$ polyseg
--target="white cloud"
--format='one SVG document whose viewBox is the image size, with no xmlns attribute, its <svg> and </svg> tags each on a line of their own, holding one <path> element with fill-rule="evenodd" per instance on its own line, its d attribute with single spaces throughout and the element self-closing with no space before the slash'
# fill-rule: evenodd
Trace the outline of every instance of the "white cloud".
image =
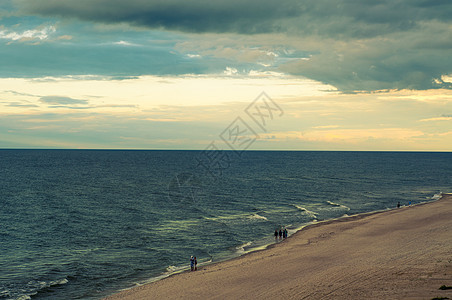
<svg viewBox="0 0 452 300">
<path fill-rule="evenodd" d="M 225 71 L 224 69 L 224 74 L 227 75 L 234 75 L 238 74 L 238 70 L 235 68 L 230 67 L 226 67 Z"/>
<path fill-rule="evenodd" d="M 133 43 L 121 40 L 121 41 L 116 42 L 114 43 L 115 45 L 128 46 L 138 46 L 138 45 Z"/>
<path fill-rule="evenodd" d="M 279 55 L 276 53 L 271 51 L 267 51 L 266 54 L 268 56 L 274 57 L 278 57 Z"/>
<path fill-rule="evenodd" d="M 56 27 L 54 26 L 47 26 L 43 28 L 39 28 L 23 31 L 25 32 L 17 32 L 6 30 L 0 30 L 0 39 L 5 39 L 13 41 L 20 41 L 41 40 L 39 41 L 45 40 L 49 38 L 51 34 L 56 32 Z"/>
<path fill-rule="evenodd" d="M 452 75 L 448 74 L 450 75 L 443 75 L 441 78 L 441 79 L 443 82 L 447 82 L 452 83 Z"/>
</svg>

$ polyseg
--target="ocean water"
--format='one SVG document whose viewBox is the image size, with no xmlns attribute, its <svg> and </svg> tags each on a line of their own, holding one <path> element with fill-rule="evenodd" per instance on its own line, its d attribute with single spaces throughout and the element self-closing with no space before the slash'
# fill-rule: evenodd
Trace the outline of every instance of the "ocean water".
<svg viewBox="0 0 452 300">
<path fill-rule="evenodd" d="M 452 153 L 354 152 L 292 152 L 252 151 L 241 153 L 229 152 L 176 151 L 37 150 L 0 150 L 0 299 L 99 299 L 116 291 L 149 281 L 188 268 L 190 255 L 195 255 L 202 264 L 229 258 L 274 242 L 273 231 L 285 226 L 292 233 L 305 224 L 358 213 L 393 208 L 399 203 L 404 204 L 430 201 L 438 192 L 452 192 Z"/>
</svg>

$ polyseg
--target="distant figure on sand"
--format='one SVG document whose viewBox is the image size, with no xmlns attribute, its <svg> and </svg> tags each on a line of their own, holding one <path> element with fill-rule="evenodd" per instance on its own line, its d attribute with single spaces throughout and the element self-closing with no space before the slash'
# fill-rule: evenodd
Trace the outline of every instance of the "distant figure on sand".
<svg viewBox="0 0 452 300">
<path fill-rule="evenodd" d="M 277 239 L 278 236 L 278 232 L 275 228 L 274 237 L 275 235 L 275 239 Z"/>
<path fill-rule="evenodd" d="M 197 259 L 195 255 L 194 260 L 194 269 L 196 272 L 197 268 Z"/>
<path fill-rule="evenodd" d="M 288 232 L 286 228 L 285 228 L 283 232 L 283 238 L 287 238 L 288 236 Z"/>
<path fill-rule="evenodd" d="M 195 264 L 195 260 L 193 256 L 191 256 L 190 261 L 191 272 L 192 271 L 194 271 Z"/>
<path fill-rule="evenodd" d="M 280 228 L 279 233 L 279 237 L 281 240 L 282 236 L 282 231 Z"/>
<path fill-rule="evenodd" d="M 400 208 L 400 202 L 398 202 L 397 207 L 398 208 Z"/>
</svg>

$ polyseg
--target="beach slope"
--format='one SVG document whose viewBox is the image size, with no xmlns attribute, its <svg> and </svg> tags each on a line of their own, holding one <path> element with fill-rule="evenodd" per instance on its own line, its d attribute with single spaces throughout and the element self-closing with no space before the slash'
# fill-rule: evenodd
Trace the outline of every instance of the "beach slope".
<svg viewBox="0 0 452 300">
<path fill-rule="evenodd" d="M 445 194 L 439 201 L 376 213 L 364 214 L 316 224 L 307 227 L 282 242 L 261 251 L 256 252 L 231 260 L 207 266 L 195 272 L 186 272 L 146 285 L 136 287 L 108 297 L 107 300 L 122 299 L 431 299 L 435 297 L 447 297 L 452 299 L 452 290 L 438 290 L 443 285 L 452 286 L 452 194 Z"/>
</svg>

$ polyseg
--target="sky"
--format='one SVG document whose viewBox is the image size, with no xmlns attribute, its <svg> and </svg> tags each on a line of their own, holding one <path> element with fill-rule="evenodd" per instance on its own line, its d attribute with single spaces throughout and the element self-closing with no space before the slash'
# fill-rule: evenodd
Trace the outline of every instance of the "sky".
<svg viewBox="0 0 452 300">
<path fill-rule="evenodd" d="M 452 2 L 448 0 L 335 1 L 317 0 L 212 0 L 1 0 L 0 5 L 0 148 L 141 149 L 308 150 L 407 151 L 452 151 Z"/>
</svg>

